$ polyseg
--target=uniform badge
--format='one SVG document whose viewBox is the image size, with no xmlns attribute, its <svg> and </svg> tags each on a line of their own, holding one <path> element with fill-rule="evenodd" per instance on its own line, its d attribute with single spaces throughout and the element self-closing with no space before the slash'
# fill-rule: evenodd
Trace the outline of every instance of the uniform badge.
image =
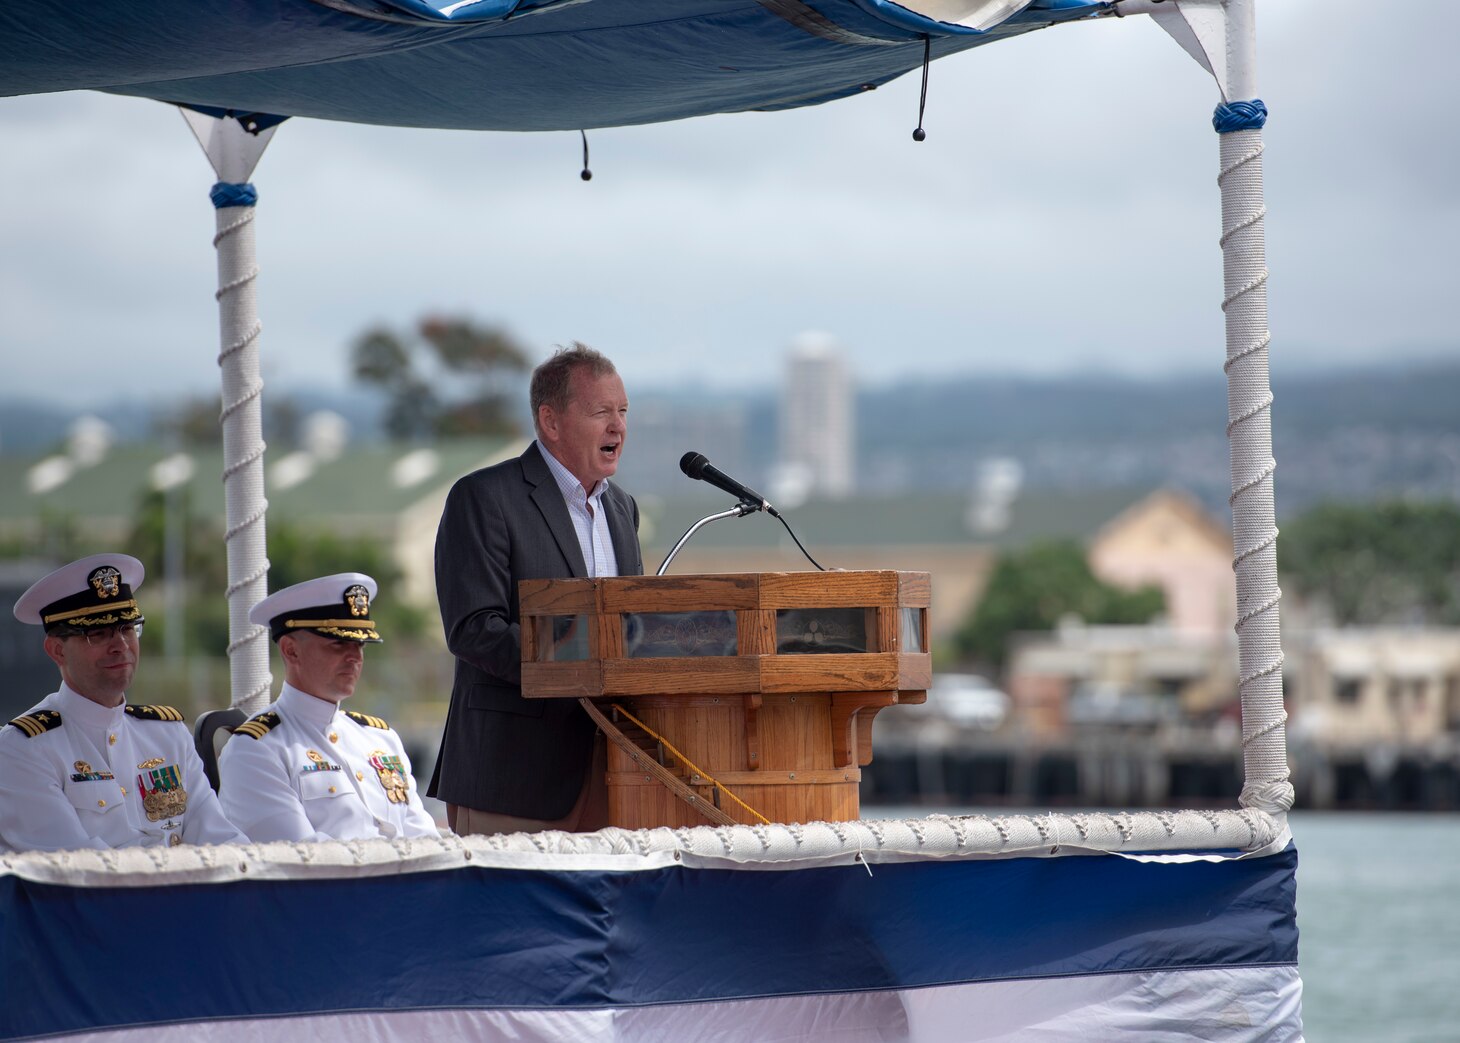
<svg viewBox="0 0 1460 1043">
<path fill-rule="evenodd" d="M 95 592 L 98 598 L 103 600 L 118 596 L 120 592 L 120 584 L 121 574 L 117 569 L 111 566 L 102 566 L 92 571 L 88 578 L 89 583 Z"/>
<path fill-rule="evenodd" d="M 87 761 L 79 760 L 74 763 L 71 778 L 72 782 L 97 781 L 112 781 L 115 777 L 113 773 L 105 770 L 97 771 Z"/>
<path fill-rule="evenodd" d="M 164 764 L 164 759 L 159 757 L 154 757 L 144 761 L 137 766 L 139 770 L 146 770 L 157 767 Z"/>
<path fill-rule="evenodd" d="M 408 803 L 408 797 L 405 771 L 400 757 L 377 750 L 371 754 L 370 763 L 374 768 L 390 802 L 395 803 Z"/>
<path fill-rule="evenodd" d="M 368 589 L 359 583 L 347 588 L 344 594 L 344 599 L 353 618 L 363 618 L 368 617 L 370 610 L 370 601 Z"/>
<path fill-rule="evenodd" d="M 321 754 L 313 749 L 306 749 L 306 755 L 311 763 L 301 769 L 301 773 L 306 773 L 326 771 L 338 771 L 342 770 L 340 766 L 329 763 Z"/>
<path fill-rule="evenodd" d="M 137 778 L 138 791 L 142 794 L 144 808 L 150 822 L 183 815 L 187 805 L 187 793 L 182 784 L 179 766 L 175 765 L 151 768 Z"/>
</svg>

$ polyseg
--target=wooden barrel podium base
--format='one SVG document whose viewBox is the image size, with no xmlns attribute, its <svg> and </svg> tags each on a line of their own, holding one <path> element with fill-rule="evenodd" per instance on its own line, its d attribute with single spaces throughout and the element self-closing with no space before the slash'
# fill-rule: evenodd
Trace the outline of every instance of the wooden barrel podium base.
<svg viewBox="0 0 1460 1043">
<path fill-rule="evenodd" d="M 859 818 L 860 768 L 853 764 L 836 768 L 832 763 L 832 695 L 800 693 L 792 695 L 763 695 L 747 714 L 744 697 L 691 695 L 635 697 L 616 701 L 653 734 L 646 733 L 620 714 L 616 723 L 638 748 L 634 754 L 609 744 L 607 776 L 610 824 L 628 829 L 706 825 L 711 823 L 646 770 L 643 763 L 651 758 L 678 776 L 702 800 L 738 822 L 755 825 L 761 821 L 750 809 L 772 822 L 850 821 Z M 661 745 L 660 738 L 695 766 L 691 769 Z M 611 707 L 601 707 L 612 718 Z M 715 782 L 735 796 L 729 797 Z"/>
</svg>

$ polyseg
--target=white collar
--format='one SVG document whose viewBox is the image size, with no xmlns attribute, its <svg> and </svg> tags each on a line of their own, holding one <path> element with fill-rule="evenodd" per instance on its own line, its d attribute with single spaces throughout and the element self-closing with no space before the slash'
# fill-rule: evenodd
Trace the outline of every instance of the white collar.
<svg viewBox="0 0 1460 1043">
<path fill-rule="evenodd" d="M 329 726 L 339 711 L 338 705 L 305 692 L 285 682 L 282 687 L 276 705 L 284 714 L 302 722 L 322 729 Z"/>
<path fill-rule="evenodd" d="M 595 485 L 594 490 L 591 494 L 586 492 L 581 482 L 539 439 L 536 443 L 554 479 L 565 499 L 579 500 L 584 499 L 599 504 L 608 488 L 609 478 L 602 478 Z"/>
<path fill-rule="evenodd" d="M 71 719 L 84 726 L 95 728 L 114 728 L 121 720 L 125 712 L 126 700 L 114 707 L 104 707 L 72 689 L 63 681 L 58 692 L 57 707 L 63 715 L 63 719 Z"/>
</svg>

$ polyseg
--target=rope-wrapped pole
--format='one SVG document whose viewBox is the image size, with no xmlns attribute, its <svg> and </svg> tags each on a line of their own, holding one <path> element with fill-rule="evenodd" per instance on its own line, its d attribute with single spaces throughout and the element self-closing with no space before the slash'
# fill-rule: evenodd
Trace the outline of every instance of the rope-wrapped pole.
<svg viewBox="0 0 1460 1043">
<path fill-rule="evenodd" d="M 1225 320 L 1228 417 L 1237 609 L 1237 630 L 1245 776 L 1240 805 L 1272 813 L 1287 812 L 1295 795 L 1289 779 L 1281 672 L 1284 659 L 1279 622 L 1280 591 L 1277 580 L 1274 474 L 1276 466 L 1272 451 L 1267 296 L 1262 159 L 1266 106 L 1253 97 L 1255 36 L 1250 3 L 1235 0 L 1227 6 L 1228 99 L 1216 109 L 1212 122 L 1219 135 Z"/>
<path fill-rule="evenodd" d="M 217 233 L 213 241 L 217 251 L 221 349 L 218 360 L 221 371 L 225 502 L 227 526 L 225 537 L 228 576 L 229 646 L 232 705 L 253 715 L 269 703 L 270 680 L 267 629 L 248 622 L 249 610 L 267 595 L 267 562 L 261 401 L 262 383 L 258 358 L 258 339 L 262 328 L 257 317 L 255 243 L 253 224 L 257 194 L 252 184 L 218 182 L 210 193 L 216 209 Z"/>
</svg>

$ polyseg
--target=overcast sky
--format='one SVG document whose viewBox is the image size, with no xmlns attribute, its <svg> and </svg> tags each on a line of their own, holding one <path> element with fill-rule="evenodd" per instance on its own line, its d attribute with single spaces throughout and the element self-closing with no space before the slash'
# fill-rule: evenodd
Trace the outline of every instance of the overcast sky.
<svg viewBox="0 0 1460 1043">
<path fill-rule="evenodd" d="M 507 327 L 535 356 L 574 338 L 608 351 L 633 389 L 691 379 L 715 386 L 769 385 L 779 378 L 786 346 L 806 329 L 834 334 L 863 383 L 955 372 L 1219 372 L 1223 356 L 1216 137 L 1208 120 L 1218 97 L 1211 79 L 1147 18 L 1062 26 L 934 63 L 923 144 L 911 141 L 918 99 L 915 73 L 869 95 L 795 112 L 737 115 L 590 133 L 594 180 L 581 183 L 578 135 L 418 131 L 296 120 L 282 125 L 255 173 L 264 377 L 274 388 L 346 387 L 349 341 L 371 323 L 406 327 L 424 313 L 458 314 Z M 1259 92 L 1272 111 L 1265 135 L 1274 367 L 1454 353 L 1460 207 L 1455 173 L 1460 75 L 1441 18 L 1378 17 L 1384 6 L 1356 0 L 1290 0 L 1259 5 Z M 217 389 L 211 170 L 176 109 L 153 102 L 81 93 L 0 100 L 0 392 L 94 408 L 116 395 L 171 396 Z"/>
</svg>

